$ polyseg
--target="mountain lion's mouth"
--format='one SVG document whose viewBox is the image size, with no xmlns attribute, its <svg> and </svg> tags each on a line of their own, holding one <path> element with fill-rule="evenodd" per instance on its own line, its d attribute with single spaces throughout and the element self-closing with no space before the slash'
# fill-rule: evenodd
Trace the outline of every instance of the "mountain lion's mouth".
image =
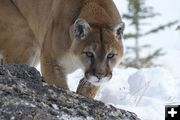
<svg viewBox="0 0 180 120">
<path fill-rule="evenodd" d="M 110 77 L 104 77 L 100 79 L 99 79 L 95 76 L 90 76 L 88 80 L 87 78 L 88 82 L 89 82 L 94 85 L 98 86 L 109 81 L 110 79 Z"/>
</svg>

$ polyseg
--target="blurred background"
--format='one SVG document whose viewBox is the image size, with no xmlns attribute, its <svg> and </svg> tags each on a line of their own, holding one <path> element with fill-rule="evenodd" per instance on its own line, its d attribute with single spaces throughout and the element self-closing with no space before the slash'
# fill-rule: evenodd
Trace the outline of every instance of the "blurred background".
<svg viewBox="0 0 180 120">
<path fill-rule="evenodd" d="M 164 68 L 169 70 L 173 77 L 180 80 L 180 27 L 178 27 L 180 24 L 180 0 L 114 0 L 115 3 L 120 13 L 123 18 L 122 18 L 126 25 L 126 28 L 124 34 L 125 54 L 123 62 L 121 66 L 126 67 L 143 68 L 147 68 L 156 66 L 160 66 Z"/>
</svg>

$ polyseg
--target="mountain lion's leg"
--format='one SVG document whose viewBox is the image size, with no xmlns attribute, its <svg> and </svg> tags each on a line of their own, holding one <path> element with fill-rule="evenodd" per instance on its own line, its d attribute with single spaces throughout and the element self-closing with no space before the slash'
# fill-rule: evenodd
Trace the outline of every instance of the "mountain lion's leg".
<svg viewBox="0 0 180 120">
<path fill-rule="evenodd" d="M 96 95 L 100 87 L 101 86 L 96 86 L 92 84 L 83 78 L 83 79 L 80 80 L 76 93 L 77 93 L 86 97 L 90 98 L 94 98 Z"/>
<path fill-rule="evenodd" d="M 68 89 L 67 83 L 66 81 L 66 77 L 63 71 L 63 68 L 60 66 L 59 65 L 57 61 L 51 56 L 52 55 L 48 53 L 48 50 L 47 52 L 43 51 L 41 53 L 41 59 L 40 57 L 41 63 L 41 69 L 42 75 L 46 82 L 51 85 L 55 85 L 62 88 L 67 89 Z"/>
<path fill-rule="evenodd" d="M 39 44 L 34 35 L 27 22 L 24 17 L 13 3 L 8 0 L 5 0 L 0 2 L 0 47 L 0 53 L 3 57 L 3 64 L 26 64 L 34 66 L 36 63 L 34 62 L 38 60 L 34 60 L 39 56 Z"/>
</svg>

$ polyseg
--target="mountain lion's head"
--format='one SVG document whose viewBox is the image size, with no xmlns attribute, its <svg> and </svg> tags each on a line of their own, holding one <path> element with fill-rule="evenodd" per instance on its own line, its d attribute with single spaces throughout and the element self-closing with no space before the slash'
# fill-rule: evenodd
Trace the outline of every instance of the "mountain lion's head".
<svg viewBox="0 0 180 120">
<path fill-rule="evenodd" d="M 73 42 L 71 49 L 74 55 L 77 56 L 83 67 L 85 72 L 85 78 L 89 81 L 94 84 L 96 84 L 110 80 L 112 76 L 112 71 L 115 66 L 119 65 L 123 55 L 123 50 L 122 37 L 125 26 L 123 22 L 119 23 L 119 25 L 112 27 L 114 28 L 107 26 L 102 26 L 88 23 L 83 19 L 78 18 L 75 22 L 72 28 L 71 29 L 71 38 Z"/>
</svg>

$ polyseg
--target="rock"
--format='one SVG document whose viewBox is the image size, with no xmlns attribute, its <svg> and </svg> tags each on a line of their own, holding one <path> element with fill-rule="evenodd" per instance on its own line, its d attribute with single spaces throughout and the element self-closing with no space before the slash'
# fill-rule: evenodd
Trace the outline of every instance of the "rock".
<svg viewBox="0 0 180 120">
<path fill-rule="evenodd" d="M 135 114 L 124 110 L 118 109 L 110 105 L 105 105 L 104 103 L 78 95 L 72 92 L 61 89 L 54 86 L 48 86 L 46 83 L 42 82 L 42 78 L 39 72 L 35 68 L 24 65 L 1 65 L 0 68 L 0 120 L 139 120 Z"/>
</svg>

